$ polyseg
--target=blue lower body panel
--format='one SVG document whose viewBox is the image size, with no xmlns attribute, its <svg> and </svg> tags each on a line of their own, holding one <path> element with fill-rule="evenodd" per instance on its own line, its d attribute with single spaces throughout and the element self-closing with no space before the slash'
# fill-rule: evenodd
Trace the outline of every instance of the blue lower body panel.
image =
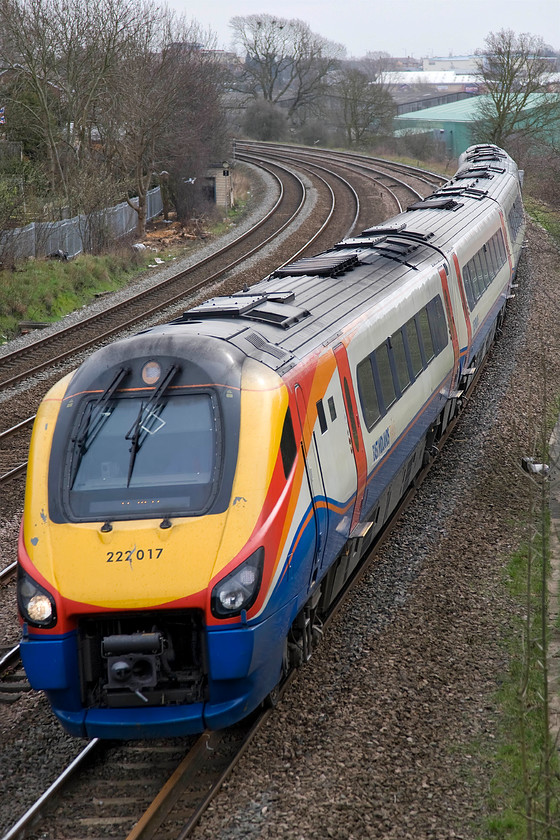
<svg viewBox="0 0 560 840">
<path fill-rule="evenodd" d="M 232 725 L 253 711 L 278 682 L 281 673 L 285 641 L 292 619 L 291 608 L 285 608 L 254 626 L 230 626 L 226 628 L 207 628 L 208 676 L 206 701 L 182 705 L 137 706 L 112 708 L 102 706 L 85 709 L 81 703 L 81 686 L 77 647 L 77 635 L 73 633 L 57 637 L 26 636 L 21 643 L 22 659 L 32 687 L 45 691 L 55 714 L 68 732 L 77 737 L 116 739 L 133 739 L 181 736 L 202 732 L 205 728 L 218 729 Z"/>
</svg>

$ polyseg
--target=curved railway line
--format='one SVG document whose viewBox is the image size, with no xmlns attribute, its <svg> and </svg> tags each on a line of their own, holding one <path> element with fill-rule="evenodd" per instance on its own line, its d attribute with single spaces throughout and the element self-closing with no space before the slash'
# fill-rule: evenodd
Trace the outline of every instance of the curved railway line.
<svg viewBox="0 0 560 840">
<path fill-rule="evenodd" d="M 446 181 L 445 176 L 405 164 L 374 157 L 365 156 L 349 152 L 341 152 L 333 153 L 328 151 L 293 147 L 277 144 L 236 143 L 236 155 L 241 156 L 248 153 L 263 160 L 288 160 L 292 163 L 296 161 L 316 165 L 319 160 L 324 168 L 327 162 L 356 174 L 361 172 L 367 177 L 374 180 L 376 185 L 390 196 L 394 203 L 394 213 L 402 212 L 411 201 L 425 196 Z"/>
<path fill-rule="evenodd" d="M 429 194 L 437 184 L 435 178 L 413 172 L 414 187 L 409 188 L 377 160 L 373 168 L 369 160 L 356 155 L 335 155 L 314 149 L 311 153 L 292 149 L 237 144 L 237 157 L 257 164 L 286 182 L 271 213 L 244 235 L 187 270 L 106 310 L 102 317 L 104 328 L 99 331 L 99 316 L 82 321 L 55 335 L 31 343 L 28 349 L 0 357 L 0 387 L 6 389 L 81 352 L 150 317 L 155 323 L 162 310 L 200 292 L 208 284 L 214 284 L 255 253 L 288 227 L 302 211 L 308 191 L 296 171 L 304 171 L 315 184 L 320 177 L 322 196 L 317 203 L 322 214 L 311 235 L 306 225 L 269 259 L 269 266 L 261 274 L 300 255 L 313 244 L 315 250 L 329 246 L 321 241 L 329 235 L 331 243 L 368 224 L 364 198 L 371 200 L 372 181 L 384 193 L 394 188 L 379 179 L 399 182 L 399 189 L 408 189 L 408 198 Z M 4 836 L 3 840 L 33 835 L 33 826 L 40 820 L 40 837 L 125 837 L 129 840 L 152 837 L 186 838 L 269 712 L 262 710 L 255 718 L 224 733 L 206 733 L 199 739 L 184 739 L 179 750 L 176 744 L 119 745 L 110 759 L 106 747 L 90 741 L 83 756 L 62 773 L 60 778 Z M 18 407 L 12 413 L 19 421 L 0 432 L 0 483 L 13 489 L 16 507 L 21 504 L 21 480 L 26 468 L 21 456 L 27 449 L 33 408 L 26 399 L 17 396 L 6 404 Z M 9 666 L 11 681 L 17 656 L 17 646 L 0 654 L 0 670 Z M 65 800 L 50 823 L 43 815 L 63 787 Z M 107 772 L 108 762 L 119 767 L 119 780 Z M 85 784 L 93 813 L 84 812 Z M 335 203 L 342 190 L 344 210 L 335 212 Z M 381 212 L 384 218 L 393 212 L 392 198 Z M 16 564 L 10 564 L 2 575 L 2 582 L 10 577 Z M 241 288 L 244 282 L 242 273 L 234 280 Z M 60 342 L 70 340 L 71 346 L 60 350 Z M 423 192 L 418 192 L 419 178 L 424 177 Z M 83 336 L 92 324 L 92 338 Z M 195 781 L 196 772 L 201 774 L 202 782 Z M 130 763 L 130 776 L 123 770 Z M 19 463 L 9 463 L 13 455 Z M 87 765 L 87 773 L 79 773 Z M 13 589 L 7 586 L 4 595 Z"/>
</svg>

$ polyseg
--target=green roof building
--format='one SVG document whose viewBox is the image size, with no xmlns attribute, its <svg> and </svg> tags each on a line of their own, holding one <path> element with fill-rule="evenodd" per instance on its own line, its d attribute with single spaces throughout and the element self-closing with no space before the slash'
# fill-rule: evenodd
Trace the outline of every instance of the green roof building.
<svg viewBox="0 0 560 840">
<path fill-rule="evenodd" d="M 484 97 L 474 96 L 467 99 L 418 111 L 402 114 L 394 118 L 395 136 L 401 136 L 411 133 L 432 133 L 434 137 L 445 144 L 447 153 L 451 156 L 457 157 L 471 145 L 481 140 L 474 135 L 474 125 L 479 117 L 479 102 Z M 551 97 L 551 94 L 545 94 L 536 93 L 529 97 L 528 110 L 543 102 L 543 97 Z M 559 121 L 554 129 L 549 130 L 555 134 L 558 143 L 560 128 L 560 95 L 552 94 L 557 99 L 559 112 Z"/>
</svg>

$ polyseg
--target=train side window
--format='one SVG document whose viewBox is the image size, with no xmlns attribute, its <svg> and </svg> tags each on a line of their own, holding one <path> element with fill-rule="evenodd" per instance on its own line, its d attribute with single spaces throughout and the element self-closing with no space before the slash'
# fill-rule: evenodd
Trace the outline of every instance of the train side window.
<svg viewBox="0 0 560 840">
<path fill-rule="evenodd" d="M 359 396 L 366 427 L 370 430 L 381 416 L 370 357 L 368 357 L 357 365 L 357 375 Z"/>
<path fill-rule="evenodd" d="M 484 276 L 487 289 L 494 278 L 494 273 L 492 270 L 492 261 L 490 257 L 490 253 L 488 249 L 488 244 L 487 242 L 483 249 L 481 254 L 482 264 L 485 273 Z"/>
<path fill-rule="evenodd" d="M 444 313 L 441 297 L 437 296 L 428 303 L 426 307 L 435 355 L 437 355 L 447 346 L 448 340 L 448 333 L 445 314 Z"/>
<path fill-rule="evenodd" d="M 480 278 L 480 267 L 478 259 L 478 254 L 475 254 L 470 261 L 471 269 L 473 280 L 473 284 L 475 293 L 475 297 L 477 301 L 479 300 L 481 295 L 484 290 L 481 285 Z"/>
<path fill-rule="evenodd" d="M 405 325 L 405 329 L 413 372 L 413 376 L 417 377 L 424 368 L 419 342 L 415 318 L 411 318 Z"/>
<path fill-rule="evenodd" d="M 387 344 L 383 344 L 376 349 L 374 354 L 376 363 L 384 406 L 386 411 L 396 400 L 396 396 L 395 385 L 389 357 Z"/>
<path fill-rule="evenodd" d="M 321 433 L 324 434 L 327 430 L 327 422 L 322 400 L 318 400 L 316 404 L 317 412 Z"/>
<path fill-rule="evenodd" d="M 475 277 L 475 287 L 477 290 L 477 300 L 481 297 L 485 290 L 485 287 L 483 281 L 483 273 L 478 252 L 473 258 L 472 262 L 474 267 Z"/>
<path fill-rule="evenodd" d="M 476 299 L 473 282 L 471 275 L 471 266 L 469 261 L 463 268 L 462 275 L 469 308 L 472 310 L 476 304 Z"/>
<path fill-rule="evenodd" d="M 417 317 L 423 344 L 426 364 L 430 362 L 434 357 L 434 351 L 431 333 L 430 330 L 426 308 L 422 308 L 418 314 Z"/>
<path fill-rule="evenodd" d="M 500 264 L 498 260 L 498 256 L 496 252 L 496 234 L 489 239 L 488 245 L 488 260 L 490 264 L 490 269 L 492 273 L 492 281 L 500 269 Z"/>
<path fill-rule="evenodd" d="M 501 230 L 496 232 L 493 238 L 494 240 L 494 246 L 496 257 L 497 265 L 499 270 L 503 266 L 506 261 L 506 253 L 504 244 L 503 235 Z"/>
<path fill-rule="evenodd" d="M 508 214 L 508 223 L 510 228 L 512 239 L 515 239 L 523 221 L 523 211 L 521 199 L 517 197 Z"/>
<path fill-rule="evenodd" d="M 500 267 L 506 262 L 507 258 L 506 250 L 502 232 L 500 229 L 497 236 L 497 247 L 500 260 Z"/>
<path fill-rule="evenodd" d="M 337 416 L 334 399 L 332 396 L 328 398 L 328 404 L 331 421 L 333 422 L 335 421 Z"/>
<path fill-rule="evenodd" d="M 487 244 L 491 262 L 493 278 L 497 275 L 500 267 L 499 261 L 499 257 L 497 252 L 496 239 L 496 233 L 491 238 Z"/>
<path fill-rule="evenodd" d="M 481 279 L 484 290 L 485 291 L 489 284 L 489 275 L 486 254 L 484 247 L 478 252 L 481 274 Z"/>
<path fill-rule="evenodd" d="M 411 379 L 403 338 L 402 331 L 399 330 L 393 334 L 391 340 L 398 381 L 401 393 L 409 386 Z"/>
<path fill-rule="evenodd" d="M 288 408 L 285 416 L 280 445 L 280 449 L 285 477 L 287 479 L 289 475 L 297 454 L 297 449 L 294 432 L 290 409 Z"/>
<path fill-rule="evenodd" d="M 492 239 L 495 257 L 497 272 L 502 267 L 505 261 L 505 250 L 503 247 L 503 239 L 501 229 L 494 234 Z"/>
<path fill-rule="evenodd" d="M 488 256 L 488 250 L 487 245 L 484 245 L 480 252 L 480 257 L 482 269 L 482 275 L 484 284 L 486 289 L 490 285 L 492 278 L 492 274 L 490 268 Z"/>
</svg>

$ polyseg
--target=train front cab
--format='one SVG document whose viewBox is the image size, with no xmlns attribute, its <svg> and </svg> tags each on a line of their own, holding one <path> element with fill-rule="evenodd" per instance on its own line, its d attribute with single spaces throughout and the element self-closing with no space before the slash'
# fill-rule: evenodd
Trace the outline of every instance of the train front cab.
<svg viewBox="0 0 560 840">
<path fill-rule="evenodd" d="M 250 712 L 277 685 L 285 661 L 287 635 L 307 592 L 317 543 L 313 523 L 297 529 L 311 505 L 304 463 L 297 446 L 289 408 L 290 394 L 281 379 L 267 367 L 243 357 L 241 383 L 220 381 L 218 402 L 239 400 L 238 443 L 227 505 L 200 516 L 182 517 L 169 508 L 154 514 L 120 519 L 104 510 L 102 517 L 68 515 L 63 491 L 57 511 L 48 501 L 48 467 L 62 438 L 74 435 L 77 421 L 69 419 L 58 443 L 55 439 L 59 418 L 66 409 L 69 418 L 83 383 L 63 381 L 50 392 L 39 411 L 31 445 L 24 519 L 19 550 L 20 581 L 19 606 L 23 623 L 22 656 L 32 687 L 45 690 L 56 714 L 72 735 L 123 738 L 178 735 L 227 726 Z M 51 610 L 49 618 L 36 620 L 37 598 L 46 598 Z M 134 391 L 134 381 L 123 382 L 123 400 Z M 111 377 L 108 373 L 99 385 L 88 388 L 95 396 Z M 100 474 L 115 476 L 118 472 L 100 464 Z M 131 463 L 127 443 L 125 461 Z M 62 477 L 70 473 L 62 463 Z"/>
</svg>

